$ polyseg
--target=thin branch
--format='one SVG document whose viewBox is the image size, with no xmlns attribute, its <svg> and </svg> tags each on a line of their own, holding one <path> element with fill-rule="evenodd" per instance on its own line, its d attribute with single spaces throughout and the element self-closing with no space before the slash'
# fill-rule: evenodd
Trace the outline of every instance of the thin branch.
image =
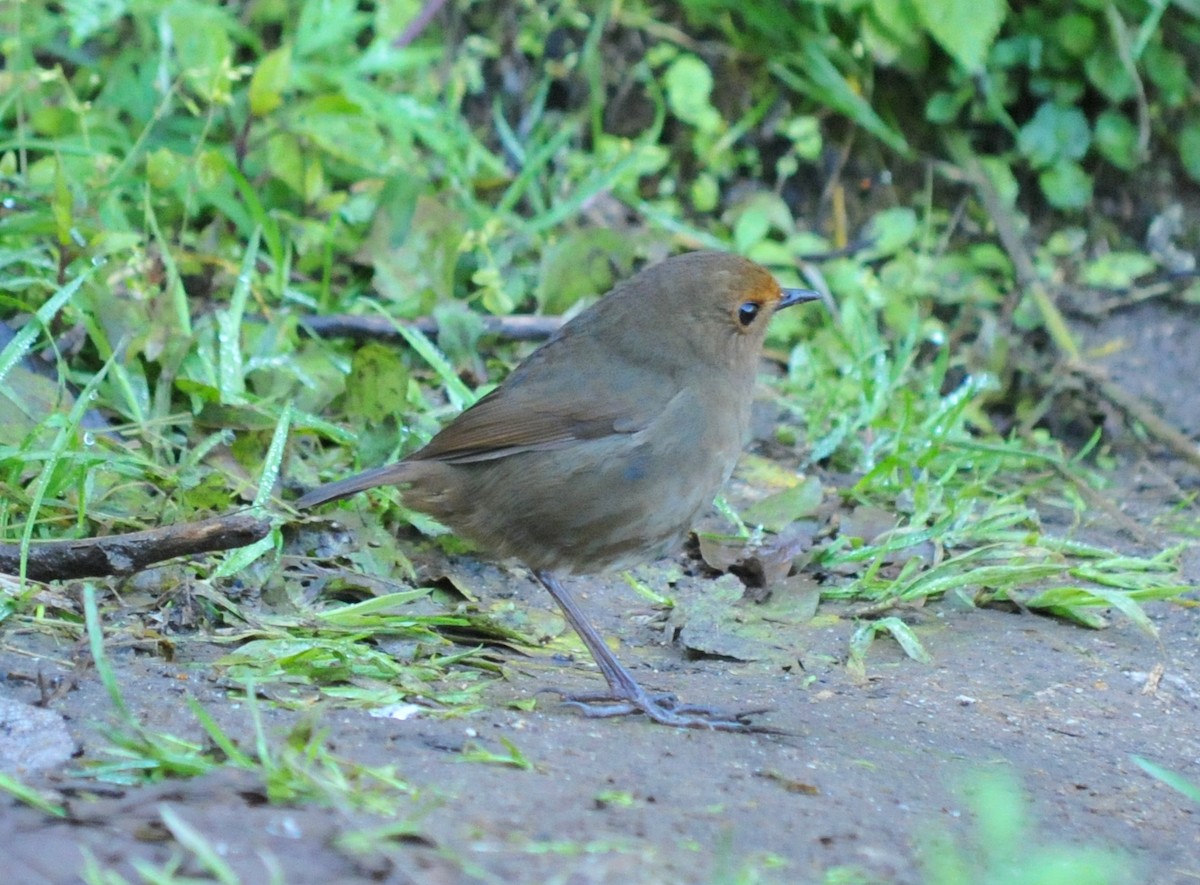
<svg viewBox="0 0 1200 885">
<path fill-rule="evenodd" d="M 308 315 L 300 318 L 300 327 L 315 336 L 323 338 L 346 337 L 356 340 L 376 340 L 399 341 L 403 340 L 394 327 L 394 322 L 400 322 L 415 328 L 428 335 L 436 335 L 438 330 L 436 321 L 431 317 L 422 317 L 410 321 L 392 320 L 386 317 L 350 315 Z M 549 337 L 563 325 L 563 317 L 522 315 L 518 316 L 487 316 L 482 318 L 487 331 L 510 340 L 541 340 Z"/>
<path fill-rule="evenodd" d="M 144 531 L 95 538 L 37 543 L 30 545 L 25 575 L 32 580 L 44 581 L 131 574 L 156 563 L 177 557 L 244 547 L 265 537 L 271 529 L 271 520 L 242 513 Z M 20 573 L 21 545 L 0 544 L 0 572 L 15 575 Z"/>
</svg>

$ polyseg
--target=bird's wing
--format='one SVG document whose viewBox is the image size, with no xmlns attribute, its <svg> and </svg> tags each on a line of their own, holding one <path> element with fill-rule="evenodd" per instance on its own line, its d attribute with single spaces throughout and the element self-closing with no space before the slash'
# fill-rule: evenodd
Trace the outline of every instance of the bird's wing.
<svg viewBox="0 0 1200 885">
<path fill-rule="evenodd" d="M 496 459 L 521 452 L 543 451 L 616 434 L 634 433 L 648 425 L 665 405 L 662 395 L 642 384 L 611 385 L 603 378 L 591 378 L 582 383 L 567 384 L 561 379 L 543 378 L 497 388 L 447 425 L 422 449 L 406 460 L 438 460 L 450 463 L 466 463 Z"/>
</svg>

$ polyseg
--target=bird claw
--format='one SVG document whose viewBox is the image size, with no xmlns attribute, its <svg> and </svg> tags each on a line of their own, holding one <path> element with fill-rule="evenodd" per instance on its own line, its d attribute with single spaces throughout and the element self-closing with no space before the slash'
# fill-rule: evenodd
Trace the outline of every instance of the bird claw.
<svg viewBox="0 0 1200 885">
<path fill-rule="evenodd" d="M 674 694 L 653 695 L 643 691 L 634 692 L 635 697 L 618 697 L 606 692 L 569 693 L 558 689 L 551 689 L 561 696 L 565 704 L 579 709 L 586 718 L 606 718 L 641 713 L 657 723 L 678 727 L 725 731 L 768 733 L 778 733 L 773 729 L 755 725 L 749 721 L 749 717 L 767 712 L 767 708 L 757 709 L 733 713 L 702 705 L 681 703 Z"/>
</svg>

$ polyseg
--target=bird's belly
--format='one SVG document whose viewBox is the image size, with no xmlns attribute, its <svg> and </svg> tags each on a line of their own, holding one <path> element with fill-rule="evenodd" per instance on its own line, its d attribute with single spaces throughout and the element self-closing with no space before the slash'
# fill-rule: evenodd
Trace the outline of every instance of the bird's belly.
<svg viewBox="0 0 1200 885">
<path fill-rule="evenodd" d="M 556 448 L 521 452 L 470 463 L 409 462 L 414 474 L 405 502 L 435 517 L 462 536 L 496 555 L 517 557 L 532 568 L 569 573 L 589 573 L 625 567 L 661 557 L 676 547 L 727 479 L 741 449 L 746 421 L 740 414 L 718 420 L 704 411 L 703 398 L 685 390 L 672 399 L 652 423 L 637 431 L 576 440 Z"/>
<path fill-rule="evenodd" d="M 516 455 L 488 465 L 463 465 L 460 469 L 476 470 L 475 495 L 478 503 L 465 525 L 452 517 L 451 527 L 500 554 L 516 556 L 533 568 L 573 573 L 587 573 L 628 566 L 663 556 L 678 544 L 701 512 L 709 505 L 732 464 L 707 465 L 698 472 L 684 464 L 666 463 L 647 451 L 635 449 L 625 453 L 599 452 L 588 458 L 578 445 L 569 450 Z M 495 503 L 502 494 L 504 504 Z"/>
</svg>

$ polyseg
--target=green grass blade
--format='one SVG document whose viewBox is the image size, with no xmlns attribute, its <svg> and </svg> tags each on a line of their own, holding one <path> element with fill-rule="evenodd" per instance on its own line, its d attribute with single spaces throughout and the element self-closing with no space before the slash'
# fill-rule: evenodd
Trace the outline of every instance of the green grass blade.
<svg viewBox="0 0 1200 885">
<path fill-rule="evenodd" d="M 0 383 L 32 346 L 38 335 L 74 296 L 83 284 L 92 275 L 90 269 L 62 287 L 35 312 L 36 322 L 27 322 L 0 352 Z"/>
</svg>

